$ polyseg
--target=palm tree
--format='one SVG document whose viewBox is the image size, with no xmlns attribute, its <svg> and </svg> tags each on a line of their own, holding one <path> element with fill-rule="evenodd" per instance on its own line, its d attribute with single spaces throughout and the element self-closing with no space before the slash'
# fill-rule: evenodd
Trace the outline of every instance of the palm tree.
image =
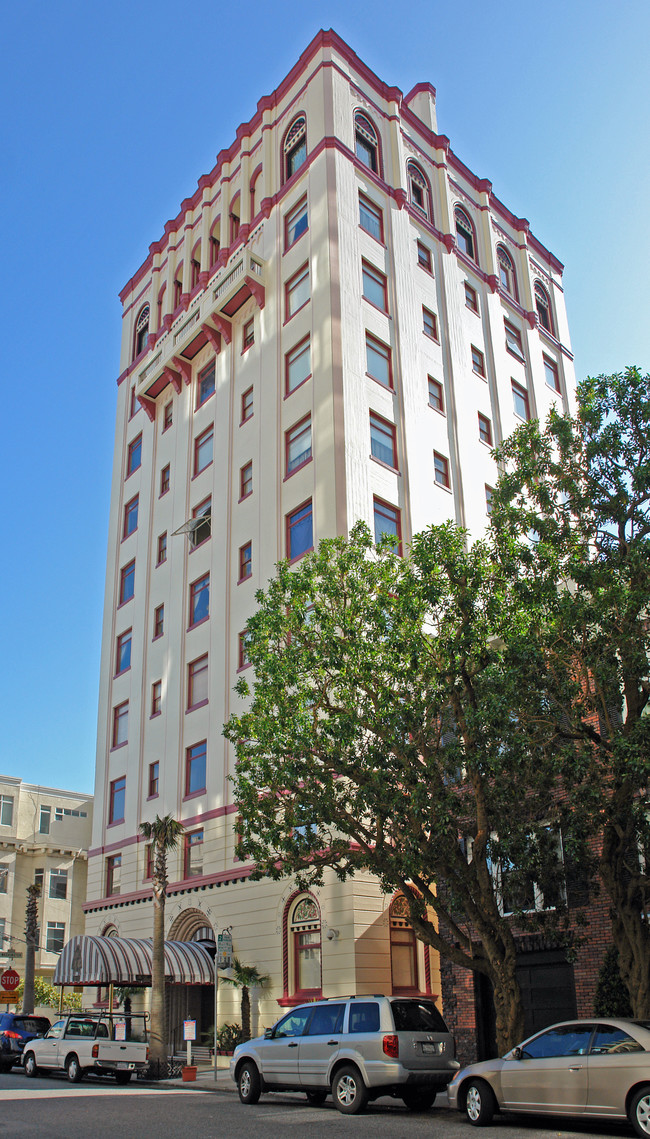
<svg viewBox="0 0 650 1139">
<path fill-rule="evenodd" d="M 140 823 L 140 833 L 153 845 L 152 870 L 153 904 L 154 908 L 152 954 L 150 1060 L 167 1062 L 167 1039 L 165 1011 L 164 922 L 167 879 L 167 853 L 176 847 L 184 831 L 183 825 L 170 815 L 166 815 L 162 819 L 158 816 L 151 822 Z"/>
<path fill-rule="evenodd" d="M 222 981 L 233 986 L 241 989 L 241 1007 L 242 1041 L 248 1041 L 251 1036 L 251 1018 L 250 987 L 256 987 L 262 990 L 268 988 L 270 981 L 270 976 L 260 973 L 256 966 L 245 966 L 235 955 L 232 960 L 232 976 L 222 976 Z"/>
<path fill-rule="evenodd" d="M 37 902 L 41 892 L 41 887 L 37 884 L 31 884 L 27 889 L 26 923 L 25 927 L 26 943 L 25 966 L 25 976 L 22 1009 L 23 1013 L 29 1013 L 34 1011 L 35 1003 L 35 952 L 37 936 Z"/>
</svg>

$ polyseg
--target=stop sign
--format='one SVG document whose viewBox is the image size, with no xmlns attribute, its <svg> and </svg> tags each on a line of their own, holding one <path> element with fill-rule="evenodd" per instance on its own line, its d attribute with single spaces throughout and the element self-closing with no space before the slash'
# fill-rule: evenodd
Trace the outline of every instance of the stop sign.
<svg viewBox="0 0 650 1139">
<path fill-rule="evenodd" d="M 17 988 L 20 983 L 20 976 L 13 968 L 9 968 L 0 975 L 0 988 L 11 993 Z"/>
</svg>

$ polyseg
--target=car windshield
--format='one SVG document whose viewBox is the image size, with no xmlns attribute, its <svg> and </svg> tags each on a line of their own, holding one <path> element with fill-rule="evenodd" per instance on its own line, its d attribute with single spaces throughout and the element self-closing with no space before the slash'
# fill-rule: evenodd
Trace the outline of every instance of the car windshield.
<svg viewBox="0 0 650 1139">
<path fill-rule="evenodd" d="M 391 1002 L 396 1031 L 417 1031 L 443 1033 L 447 1033 L 448 1029 L 440 1013 L 434 1003 L 429 1001 L 405 1000 L 395 1000 Z"/>
</svg>

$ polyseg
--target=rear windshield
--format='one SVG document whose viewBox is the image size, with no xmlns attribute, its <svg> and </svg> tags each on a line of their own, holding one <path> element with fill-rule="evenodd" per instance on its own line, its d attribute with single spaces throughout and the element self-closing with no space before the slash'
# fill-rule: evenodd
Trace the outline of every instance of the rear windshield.
<svg viewBox="0 0 650 1139">
<path fill-rule="evenodd" d="M 396 1031 L 418 1031 L 442 1033 L 447 1033 L 448 1029 L 440 1013 L 434 1003 L 429 1001 L 405 1000 L 395 1000 L 391 1002 Z"/>
<path fill-rule="evenodd" d="M 24 1032 L 37 1034 L 46 1032 L 50 1026 L 50 1022 L 47 1018 L 33 1017 L 16 1017 L 14 1023 L 17 1029 Z"/>
</svg>

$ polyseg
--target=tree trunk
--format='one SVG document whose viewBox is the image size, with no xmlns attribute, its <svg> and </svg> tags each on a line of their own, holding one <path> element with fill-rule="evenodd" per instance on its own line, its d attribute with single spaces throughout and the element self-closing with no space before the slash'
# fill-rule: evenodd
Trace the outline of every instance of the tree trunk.
<svg viewBox="0 0 650 1139">
<path fill-rule="evenodd" d="M 153 904 L 154 908 L 154 915 L 152 953 L 151 1021 L 150 1044 L 150 1060 L 163 1063 L 167 1062 L 167 1040 L 165 1010 L 164 930 L 165 900 L 164 890 L 161 894 L 154 886 Z"/>
<path fill-rule="evenodd" d="M 245 1041 L 249 1040 L 251 1036 L 251 1016 L 250 993 L 247 985 L 242 986 L 241 1005 L 242 1031 L 242 1040 Z"/>
<path fill-rule="evenodd" d="M 26 939 L 25 962 L 25 973 L 22 1012 L 25 1014 L 34 1012 L 35 1002 L 35 949 L 37 925 L 37 900 L 40 893 L 40 887 L 32 884 L 27 890 L 28 899 L 26 910 L 26 924 L 25 929 Z"/>
<path fill-rule="evenodd" d="M 643 890 L 636 884 L 641 872 L 638 845 L 633 823 L 632 803 L 620 788 L 614 802 L 610 820 L 604 829 L 600 869 L 602 879 L 612 903 L 611 917 L 613 942 L 618 951 L 620 973 L 629 993 L 633 1016 L 640 1019 L 650 1019 L 650 927 L 644 916 L 647 905 Z"/>
<path fill-rule="evenodd" d="M 496 1040 L 498 1056 L 502 1056 L 524 1038 L 524 1011 L 519 984 L 516 977 L 514 960 L 503 960 L 491 975 L 493 986 L 496 1017 Z"/>
</svg>

